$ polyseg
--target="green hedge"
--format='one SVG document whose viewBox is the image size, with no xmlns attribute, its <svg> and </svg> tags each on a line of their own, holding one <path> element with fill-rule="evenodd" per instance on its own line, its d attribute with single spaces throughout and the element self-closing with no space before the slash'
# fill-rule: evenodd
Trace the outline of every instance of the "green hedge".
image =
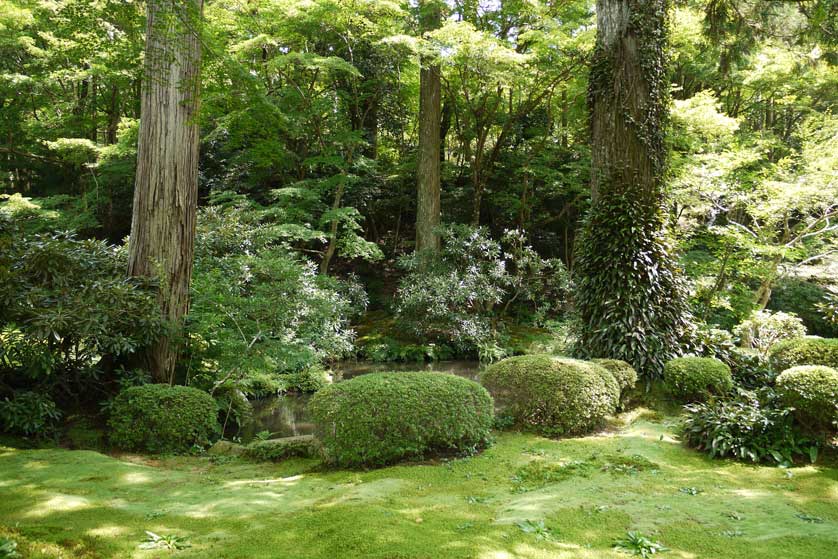
<svg viewBox="0 0 838 559">
<path fill-rule="evenodd" d="M 778 392 L 784 404 L 795 409 L 795 416 L 805 425 L 816 430 L 828 430 L 833 429 L 838 421 L 838 370 L 830 367 L 818 365 L 795 366 L 786 370 L 779 375 L 776 381 Z"/>
<path fill-rule="evenodd" d="M 111 429 L 110 440 L 114 446 L 128 450 L 144 450 L 152 452 L 184 452 L 196 445 L 205 446 L 218 434 L 219 428 L 217 417 L 218 407 L 214 399 L 207 393 L 191 387 L 155 384 L 130 387 L 117 395 L 112 404 L 109 425 Z"/>
<path fill-rule="evenodd" d="M 638 380 L 638 375 L 635 369 L 628 363 L 624 361 L 616 359 L 598 358 L 590 361 L 601 366 L 609 371 L 613 375 L 620 387 L 621 392 L 633 388 Z"/>
<path fill-rule="evenodd" d="M 488 443 L 494 414 L 492 398 L 482 386 L 470 380 L 446 374 L 422 372 L 368 374 L 325 387 L 312 396 L 308 408 L 326 461 L 341 466 L 381 465 L 408 458 L 420 457 L 437 452 L 467 453 Z"/>
<path fill-rule="evenodd" d="M 583 434 L 601 425 L 607 415 L 614 412 L 618 403 L 613 388 L 618 384 L 606 369 L 594 363 L 573 359 L 556 357 L 548 355 L 528 355 L 505 359 L 489 367 L 483 375 L 482 381 L 503 408 L 503 414 L 511 416 L 516 427 L 530 429 L 548 436 L 577 435 Z M 609 382 L 605 380 L 608 376 L 613 380 Z"/>
<path fill-rule="evenodd" d="M 781 372 L 793 367 L 804 365 L 820 365 L 834 368 L 838 368 L 838 338 L 824 338 L 808 337 L 782 341 L 772 347 L 769 352 L 769 357 L 772 368 L 777 372 Z"/>
<path fill-rule="evenodd" d="M 711 395 L 723 395 L 730 391 L 733 387 L 732 373 L 730 367 L 718 359 L 707 357 L 682 357 L 668 361 L 664 368 L 664 383 L 669 393 L 680 401 L 693 402 L 705 401 Z"/>
</svg>

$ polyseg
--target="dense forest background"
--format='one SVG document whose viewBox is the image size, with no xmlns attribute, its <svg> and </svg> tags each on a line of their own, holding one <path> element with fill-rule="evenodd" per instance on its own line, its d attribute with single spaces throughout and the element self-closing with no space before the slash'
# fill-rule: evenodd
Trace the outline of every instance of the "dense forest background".
<svg viewBox="0 0 838 559">
<path fill-rule="evenodd" d="M 354 355 L 381 360 L 475 356 L 490 360 L 515 352 L 521 338 L 546 329 L 556 345 L 572 333 L 572 289 L 577 239 L 590 203 L 589 69 L 596 34 L 593 4 L 586 0 L 456 0 L 444 3 L 438 27 L 427 29 L 414 2 L 377 0 L 218 0 L 206 3 L 198 34 L 203 48 L 198 234 L 191 311 L 184 336 L 188 349 L 179 378 L 211 390 L 241 378 L 252 395 L 265 387 L 264 371 L 295 374 L 314 364 Z M 692 321 L 730 331 L 764 308 L 798 313 L 810 333 L 834 337 L 838 200 L 838 85 L 835 5 L 831 2 L 759 2 L 744 0 L 678 1 L 668 15 L 671 116 L 667 121 L 666 226 L 686 282 Z M 40 379 L 58 399 L 82 392 L 82 375 L 56 382 L 46 371 L 91 371 L 132 383 L 130 354 L 161 327 L 141 286 L 102 283 L 124 265 L 123 242 L 130 231 L 145 41 L 145 5 L 127 0 L 0 1 L 0 209 L 17 231 L 7 257 L 23 271 L 4 287 L 4 367 Z M 431 265 L 412 256 L 416 234 L 420 59 L 438 65 L 441 89 L 440 128 L 442 256 Z"/>
</svg>

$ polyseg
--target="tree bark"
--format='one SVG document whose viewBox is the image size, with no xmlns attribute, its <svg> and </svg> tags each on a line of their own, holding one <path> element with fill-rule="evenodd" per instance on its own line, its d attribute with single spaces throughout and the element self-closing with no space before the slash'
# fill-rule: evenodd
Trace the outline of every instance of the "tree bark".
<svg viewBox="0 0 838 559">
<path fill-rule="evenodd" d="M 589 92 L 589 106 L 591 114 L 592 167 L 591 194 L 594 204 L 602 188 L 630 189 L 646 199 L 647 204 L 660 204 L 663 170 L 664 148 L 658 140 L 667 106 L 653 106 L 656 102 L 661 105 L 658 91 L 652 96 L 651 87 L 658 87 L 648 75 L 649 70 L 643 68 L 641 50 L 652 47 L 642 43 L 638 32 L 630 31 L 632 17 L 637 18 L 641 10 L 647 10 L 654 5 L 659 5 L 660 17 L 665 17 L 664 0 L 656 0 L 646 3 L 636 0 L 597 0 L 597 51 L 601 58 L 608 59 L 607 68 L 600 69 L 607 75 L 598 76 Z M 645 21 L 639 25 L 652 25 Z M 644 8 L 637 4 L 648 4 Z"/>
<path fill-rule="evenodd" d="M 657 376 L 666 361 L 678 354 L 689 327 L 684 285 L 664 229 L 664 190 L 667 156 L 664 138 L 668 113 L 669 83 L 666 69 L 668 0 L 597 0 L 597 42 L 591 65 L 588 96 L 591 138 L 591 206 L 577 245 L 575 301 L 581 324 L 577 353 L 591 357 L 603 356 L 627 360 L 642 374 Z"/>
<path fill-rule="evenodd" d="M 204 0 L 149 0 L 147 6 L 145 73 L 141 97 L 141 114 L 128 269 L 128 275 L 154 277 L 159 281 L 158 301 L 164 318 L 177 329 L 188 310 L 190 285 L 193 261 L 197 203 L 199 135 L 197 116 L 199 107 L 201 51 L 199 29 Z M 172 383 L 179 351 L 177 341 L 165 334 L 147 350 L 147 362 L 155 381 Z"/>
<path fill-rule="evenodd" d="M 438 252 L 440 248 L 440 237 L 436 231 L 440 223 L 441 204 L 440 169 L 441 105 L 441 92 L 440 69 L 438 64 L 423 60 L 420 72 L 420 95 L 418 157 L 417 170 L 418 179 L 417 190 L 416 250 L 427 250 Z M 420 20 L 422 31 L 426 32 L 439 27 L 441 20 L 441 7 L 437 0 L 423 0 L 420 4 Z"/>
</svg>

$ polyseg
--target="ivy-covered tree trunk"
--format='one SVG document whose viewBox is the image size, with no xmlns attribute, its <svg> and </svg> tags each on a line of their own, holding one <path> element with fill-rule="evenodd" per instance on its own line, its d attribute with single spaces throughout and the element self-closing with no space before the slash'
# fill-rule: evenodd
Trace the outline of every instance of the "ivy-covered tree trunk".
<svg viewBox="0 0 838 559">
<path fill-rule="evenodd" d="M 440 223 L 441 204 L 440 199 L 440 141 L 441 119 L 441 92 L 440 69 L 438 64 L 423 60 L 420 72 L 420 92 L 418 154 L 417 173 L 418 177 L 417 192 L 416 250 L 425 250 L 438 251 L 440 247 L 440 238 L 436 231 Z M 441 20 L 441 8 L 439 0 L 421 0 L 420 5 L 420 22 L 423 33 L 439 27 Z"/>
<path fill-rule="evenodd" d="M 688 316 L 676 262 L 664 232 L 663 200 L 667 158 L 664 135 L 668 113 L 668 84 L 666 66 L 668 0 L 597 0 L 597 41 L 590 74 L 588 98 L 592 141 L 592 204 L 577 245 L 575 303 L 581 319 L 578 352 L 585 356 L 623 359 L 648 376 L 658 374 L 665 361 L 678 353 Z"/>
<path fill-rule="evenodd" d="M 129 249 L 129 275 L 156 277 L 160 284 L 158 297 L 163 316 L 174 326 L 179 325 L 187 312 L 193 260 L 197 201 L 199 133 L 197 119 L 200 86 L 199 82 L 201 51 L 198 29 L 204 0 L 149 0 L 147 6 L 147 28 L 145 56 L 145 80 L 142 88 L 138 154 Z M 177 344 L 169 336 L 163 336 L 148 350 L 147 361 L 154 379 L 159 382 L 172 382 L 178 355 Z"/>
</svg>

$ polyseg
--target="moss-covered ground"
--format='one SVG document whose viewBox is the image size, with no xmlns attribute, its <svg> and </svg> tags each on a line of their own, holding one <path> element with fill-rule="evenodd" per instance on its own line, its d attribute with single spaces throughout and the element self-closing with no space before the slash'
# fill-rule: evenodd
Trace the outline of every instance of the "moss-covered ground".
<svg viewBox="0 0 838 559">
<path fill-rule="evenodd" d="M 401 465 L 373 471 L 327 471 L 314 460 L 292 460 L 278 464 L 251 463 L 237 458 L 184 457 L 155 459 L 125 455 L 116 457 L 88 451 L 54 449 L 26 450 L 0 446 L 0 535 L 17 540 L 24 557 L 41 558 L 328 558 L 430 559 L 447 558 L 598 558 L 627 557 L 611 545 L 628 530 L 639 531 L 669 548 L 664 556 L 683 558 L 838 558 L 838 468 L 811 466 L 784 469 L 712 460 L 682 447 L 673 436 L 672 420 L 643 414 L 616 431 L 585 438 L 555 441 L 524 434 L 499 434 L 495 445 L 477 457 L 424 464 Z M 147 531 L 183 537 L 192 547 L 176 551 L 138 549 Z"/>
</svg>

